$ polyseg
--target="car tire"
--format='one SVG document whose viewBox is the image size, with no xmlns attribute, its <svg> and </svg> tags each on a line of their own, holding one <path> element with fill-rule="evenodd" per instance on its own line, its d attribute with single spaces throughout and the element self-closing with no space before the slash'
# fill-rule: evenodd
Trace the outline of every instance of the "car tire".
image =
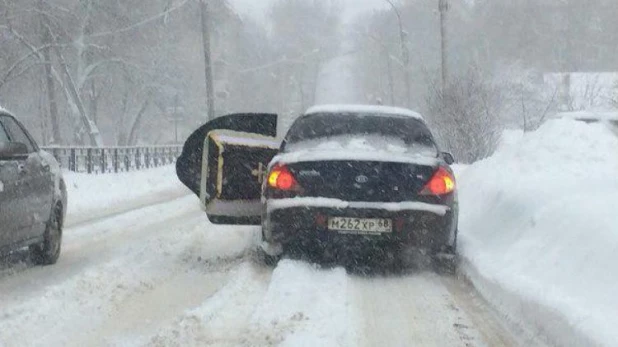
<svg viewBox="0 0 618 347">
<path fill-rule="evenodd" d="M 281 258 L 281 256 L 274 256 L 270 255 L 263 250 L 261 246 L 258 246 L 256 250 L 256 259 L 259 264 L 264 265 L 268 267 L 276 267 Z"/>
<path fill-rule="evenodd" d="M 432 258 L 432 265 L 434 272 L 441 275 L 445 275 L 456 276 L 458 273 L 459 263 L 459 259 L 456 255 L 446 254 L 440 254 Z"/>
<path fill-rule="evenodd" d="M 459 266 L 459 259 L 457 251 L 458 236 L 458 232 L 456 229 L 455 235 L 455 239 L 453 245 L 447 245 L 442 247 L 438 250 L 434 250 L 431 255 L 431 261 L 434 272 L 443 275 L 457 275 Z"/>
<path fill-rule="evenodd" d="M 51 215 L 45 231 L 43 243 L 30 246 L 30 252 L 32 261 L 37 265 L 52 265 L 56 263 L 60 255 L 62 240 L 62 221 L 61 219 L 63 214 L 60 205 L 57 205 Z"/>
<path fill-rule="evenodd" d="M 256 241 L 257 246 L 255 252 L 255 257 L 258 264 L 264 265 L 270 267 L 275 267 L 278 263 L 282 257 L 282 255 L 274 256 L 268 253 L 263 249 L 263 245 L 266 239 L 265 237 L 264 230 L 265 226 L 262 224 L 262 229 L 259 235 L 257 242 Z M 264 218 L 261 219 L 264 221 Z"/>
</svg>

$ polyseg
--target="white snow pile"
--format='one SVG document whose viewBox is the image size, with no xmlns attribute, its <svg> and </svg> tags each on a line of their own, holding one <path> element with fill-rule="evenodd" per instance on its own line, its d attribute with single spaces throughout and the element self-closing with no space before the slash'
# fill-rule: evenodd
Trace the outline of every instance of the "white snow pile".
<svg viewBox="0 0 618 347">
<path fill-rule="evenodd" d="M 199 307 L 189 311 L 168 328 L 161 331 L 148 345 L 161 346 L 186 346 L 190 345 L 219 346 L 353 346 L 358 333 L 349 316 L 350 297 L 347 296 L 349 279 L 344 269 L 340 268 L 325 271 L 303 262 L 284 260 L 269 274 L 246 262 L 231 272 L 229 282 Z"/>
<path fill-rule="evenodd" d="M 512 135 L 493 157 L 471 166 L 460 176 L 461 234 L 461 250 L 464 260 L 464 269 L 483 295 L 515 323 L 536 327 L 530 334 L 541 335 L 553 344 L 565 346 L 584 345 L 614 345 L 618 340 L 618 278 L 616 270 L 618 261 L 618 137 L 601 124 L 590 124 L 569 120 L 551 120 L 535 132 L 524 135 L 517 140 Z"/>
<path fill-rule="evenodd" d="M 175 199 L 190 194 L 178 179 L 175 172 L 175 167 L 171 165 L 153 169 L 115 174 L 93 175 L 69 172 L 63 173 L 67 187 L 68 197 L 67 226 L 81 223 L 89 220 L 111 215 L 146 206 Z"/>
</svg>

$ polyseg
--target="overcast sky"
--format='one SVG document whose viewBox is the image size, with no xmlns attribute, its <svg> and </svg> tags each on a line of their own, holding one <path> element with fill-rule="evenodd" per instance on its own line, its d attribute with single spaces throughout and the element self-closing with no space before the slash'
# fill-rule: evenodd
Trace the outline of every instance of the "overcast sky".
<svg viewBox="0 0 618 347">
<path fill-rule="evenodd" d="M 267 10 L 274 0 L 228 0 L 237 10 L 243 14 L 251 16 L 258 19 L 263 19 Z M 346 20 L 361 12 L 385 6 L 384 0 L 341 0 L 344 5 L 346 12 Z"/>
</svg>

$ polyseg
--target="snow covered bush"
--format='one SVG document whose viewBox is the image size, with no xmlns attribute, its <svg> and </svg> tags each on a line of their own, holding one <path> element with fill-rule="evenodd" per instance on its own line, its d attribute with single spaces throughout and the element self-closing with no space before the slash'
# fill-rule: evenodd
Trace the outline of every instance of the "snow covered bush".
<svg viewBox="0 0 618 347">
<path fill-rule="evenodd" d="M 462 163 L 471 163 L 489 156 L 494 152 L 500 137 L 506 106 L 503 89 L 488 78 L 484 78 L 480 73 L 471 69 L 466 75 L 453 79 L 446 87 L 443 92 L 435 82 L 427 99 L 428 121 L 436 132 L 439 140 L 445 150 L 452 151 L 458 161 Z"/>
</svg>

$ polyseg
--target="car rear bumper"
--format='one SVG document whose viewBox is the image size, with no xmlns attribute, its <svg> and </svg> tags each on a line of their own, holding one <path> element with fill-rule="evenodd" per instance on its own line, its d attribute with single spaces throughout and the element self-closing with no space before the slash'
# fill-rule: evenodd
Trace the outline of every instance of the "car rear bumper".
<svg viewBox="0 0 618 347">
<path fill-rule="evenodd" d="M 263 220 L 265 240 L 270 243 L 280 245 L 285 249 L 300 247 L 305 248 L 313 246 L 324 247 L 349 247 L 353 245 L 373 247 L 414 247 L 436 251 L 441 251 L 446 246 L 454 246 L 456 238 L 457 213 L 447 206 L 416 203 L 388 204 L 388 208 L 376 208 L 383 204 L 365 203 L 342 203 L 338 206 L 333 206 L 332 202 L 320 205 L 317 200 L 312 206 L 290 206 L 290 202 L 282 203 L 277 200 L 272 200 L 267 202 L 265 209 L 266 213 Z M 376 235 L 362 235 L 336 231 L 328 229 L 328 221 L 330 217 L 375 218 L 391 219 L 393 225 L 393 232 Z"/>
</svg>

